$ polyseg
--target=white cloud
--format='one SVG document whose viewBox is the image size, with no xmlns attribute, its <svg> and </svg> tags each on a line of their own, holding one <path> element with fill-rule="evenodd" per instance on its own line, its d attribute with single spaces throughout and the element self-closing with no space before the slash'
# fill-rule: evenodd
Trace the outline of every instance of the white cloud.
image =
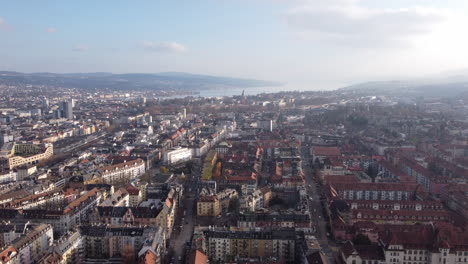
<svg viewBox="0 0 468 264">
<path fill-rule="evenodd" d="M 75 45 L 72 50 L 76 52 L 85 52 L 89 50 L 88 46 L 80 44 L 76 45 Z"/>
<path fill-rule="evenodd" d="M 306 4 L 290 9 L 286 14 L 286 22 L 294 31 L 298 35 L 304 38 L 311 38 L 326 41 L 328 40 L 335 44 L 357 47 L 380 47 L 408 45 L 414 37 L 431 33 L 434 27 L 448 19 L 450 15 L 448 11 L 442 9 L 418 7 L 398 8 L 372 8 L 366 7 L 357 0 L 332 0 L 319 4 L 314 0 L 309 0 Z"/>
<path fill-rule="evenodd" d="M 54 33 L 58 30 L 56 28 L 52 27 L 48 27 L 46 30 L 47 33 Z"/>
<path fill-rule="evenodd" d="M 163 52 L 178 53 L 182 53 L 187 52 L 188 49 L 183 45 L 179 43 L 175 42 L 171 42 L 167 41 L 159 42 L 144 41 L 143 40 L 142 45 L 145 50 L 156 52 Z"/>
</svg>

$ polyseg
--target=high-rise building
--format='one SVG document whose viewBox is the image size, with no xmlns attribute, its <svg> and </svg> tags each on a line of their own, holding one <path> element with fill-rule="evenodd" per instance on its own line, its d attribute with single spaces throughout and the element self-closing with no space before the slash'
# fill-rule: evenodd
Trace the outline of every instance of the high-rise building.
<svg viewBox="0 0 468 264">
<path fill-rule="evenodd" d="M 58 109 L 54 111 L 54 117 L 55 119 L 59 119 L 62 118 L 62 111 Z"/>
<path fill-rule="evenodd" d="M 70 119 L 70 120 L 73 119 L 73 103 L 70 101 L 63 101 L 60 106 L 62 115 L 61 115 L 63 118 Z"/>
<path fill-rule="evenodd" d="M 42 103 L 42 109 L 45 111 L 47 111 L 49 107 L 49 100 L 47 98 L 43 98 Z"/>
</svg>

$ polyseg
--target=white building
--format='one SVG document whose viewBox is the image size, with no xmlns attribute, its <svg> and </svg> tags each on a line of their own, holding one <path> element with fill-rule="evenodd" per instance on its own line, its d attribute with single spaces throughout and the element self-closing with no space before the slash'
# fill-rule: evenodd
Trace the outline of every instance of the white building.
<svg viewBox="0 0 468 264">
<path fill-rule="evenodd" d="M 8 171 L 10 172 L 2 173 L 0 175 L 0 183 L 4 183 L 17 181 L 17 173 L 13 171 Z"/>
<path fill-rule="evenodd" d="M 54 263 L 61 264 L 78 263 L 80 259 L 79 252 L 80 254 L 80 250 L 82 243 L 82 239 L 81 235 L 78 230 L 74 230 L 74 231 L 62 237 L 54 243 L 53 249 L 51 253 L 42 259 L 40 263 Z"/>
<path fill-rule="evenodd" d="M 163 160 L 164 163 L 170 165 L 190 160 L 192 157 L 192 150 L 188 148 L 174 148 L 164 153 Z"/>
<path fill-rule="evenodd" d="M 145 173 L 145 162 L 141 159 L 135 159 L 137 160 L 128 161 L 114 165 L 107 166 L 99 169 L 101 173 L 102 177 L 104 183 L 108 184 L 112 184 L 127 181 L 133 179 Z"/>
</svg>

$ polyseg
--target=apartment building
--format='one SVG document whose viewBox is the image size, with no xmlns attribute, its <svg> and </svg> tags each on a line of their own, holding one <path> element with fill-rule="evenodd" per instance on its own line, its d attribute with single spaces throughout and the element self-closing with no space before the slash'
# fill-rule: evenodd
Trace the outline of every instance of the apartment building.
<svg viewBox="0 0 468 264">
<path fill-rule="evenodd" d="M 221 207 L 220 202 L 217 196 L 215 195 L 203 195 L 198 198 L 197 203 L 197 215 L 200 216 L 218 216 L 221 212 Z"/>
<path fill-rule="evenodd" d="M 25 226 L 25 230 L 21 236 L 12 241 L 10 245 L 2 249 L 0 253 L 0 263 L 19 264 L 30 264 L 38 262 L 41 258 L 47 254 L 47 252 L 53 243 L 53 229 L 51 225 L 47 224 L 38 224 L 40 225 L 33 226 L 29 229 Z"/>
<path fill-rule="evenodd" d="M 157 217 L 162 210 L 153 206 L 151 207 L 103 207 L 101 206 L 97 208 L 98 212 L 98 217 L 97 222 L 105 224 L 110 224 L 118 226 L 129 225 L 157 225 Z"/>
<path fill-rule="evenodd" d="M 14 171 L 13 171 L 9 170 L 11 171 L 1 172 L 0 173 L 0 184 L 11 182 L 13 182 L 17 181 L 17 173 Z"/>
<path fill-rule="evenodd" d="M 266 208 L 268 208 L 273 195 L 270 187 L 264 187 L 255 191 L 251 194 L 243 197 L 241 201 L 241 208 L 242 208 L 247 211 L 254 211 Z"/>
<path fill-rule="evenodd" d="M 384 251 L 386 263 L 421 264 L 463 264 L 468 263 L 468 233 L 465 231 L 457 230 L 452 227 L 448 228 L 435 229 L 424 232 L 401 232 L 395 231 L 391 232 L 381 233 L 379 242 Z"/>
<path fill-rule="evenodd" d="M 205 231 L 204 234 L 206 238 L 207 246 L 207 254 L 210 260 L 217 261 L 232 261 L 237 258 L 260 258 L 273 260 L 290 262 L 295 260 L 295 254 L 297 249 L 297 237 L 294 229 L 276 229 L 278 230 L 258 231 Z"/>
<path fill-rule="evenodd" d="M 381 225 L 371 224 L 360 222 L 353 227 L 357 234 L 363 234 L 368 236 L 373 243 L 370 245 L 356 245 L 349 241 L 341 247 L 340 258 L 340 263 L 353 264 L 420 264 L 460 264 L 468 263 L 468 233 L 464 230 L 449 224 L 405 225 L 397 225 L 391 224 Z"/>
<path fill-rule="evenodd" d="M 329 197 L 333 199 L 339 197 L 345 200 L 413 200 L 419 187 L 419 184 L 411 184 L 389 183 L 384 184 L 374 183 L 330 183 L 328 187 Z"/>
<path fill-rule="evenodd" d="M 283 213 L 278 213 L 274 214 L 266 213 L 248 213 L 240 214 L 237 220 L 237 226 L 243 228 L 293 228 L 298 231 L 302 231 L 306 233 L 310 233 L 312 225 L 311 222 L 310 215 L 306 213 L 289 213 L 285 212 Z"/>
<path fill-rule="evenodd" d="M 56 241 L 55 241 L 51 251 L 38 262 L 40 263 L 49 264 L 53 263 L 54 264 L 70 264 L 79 263 L 80 259 L 80 251 L 82 243 L 82 236 L 78 230 L 75 230 L 65 235 Z"/>
<path fill-rule="evenodd" d="M 129 161 L 125 161 L 125 162 L 113 165 L 106 166 L 99 169 L 102 179 L 103 183 L 109 184 L 113 184 L 125 182 L 135 178 L 145 173 L 145 163 L 142 159 L 138 159 Z"/>
<path fill-rule="evenodd" d="M 0 172 L 8 171 L 20 166 L 25 165 L 30 165 L 39 163 L 41 161 L 48 159 L 52 157 L 54 152 L 52 143 L 37 144 L 27 143 L 21 143 L 7 142 L 0 150 Z"/>
<path fill-rule="evenodd" d="M 92 226 L 84 225 L 79 227 L 79 230 L 82 237 L 82 257 L 85 262 L 95 259 L 103 260 L 115 257 L 123 258 L 124 260 L 131 261 L 127 263 L 136 263 L 139 256 L 139 252 L 144 246 L 149 247 L 155 252 L 161 253 L 162 251 L 160 247 L 164 248 L 165 235 L 162 229 L 154 227 L 114 227 L 106 225 Z M 153 243 L 155 241 L 158 243 Z"/>
<path fill-rule="evenodd" d="M 109 196 L 97 206 L 101 207 L 122 207 L 129 206 L 130 204 L 130 197 L 128 191 L 124 188 L 119 188 L 119 189 L 115 191 L 112 195 Z"/>
<path fill-rule="evenodd" d="M 19 211 L 19 214 L 23 216 L 23 218 L 33 222 L 47 223 L 53 226 L 55 232 L 59 234 L 63 234 L 77 226 L 87 221 L 92 209 L 95 208 L 100 201 L 102 196 L 98 189 L 94 188 L 80 196 L 71 202 L 65 204 L 63 209 L 61 206 L 48 208 L 30 208 L 25 210 Z M 12 210 L 10 209 L 2 209 L 5 210 Z"/>
<path fill-rule="evenodd" d="M 184 148 L 178 147 L 180 148 L 175 148 L 168 151 L 164 153 L 163 158 L 163 162 L 168 165 L 176 164 L 179 163 L 190 160 L 192 157 L 192 149 L 188 148 Z"/>
</svg>

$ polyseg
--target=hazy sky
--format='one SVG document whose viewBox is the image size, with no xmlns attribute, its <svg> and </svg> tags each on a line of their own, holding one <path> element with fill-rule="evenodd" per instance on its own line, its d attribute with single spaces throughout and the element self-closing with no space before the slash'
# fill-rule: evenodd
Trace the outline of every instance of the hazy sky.
<svg viewBox="0 0 468 264">
<path fill-rule="evenodd" d="M 363 81 L 419 76 L 464 68 L 468 68 L 468 0 L 183 0 L 119 1 L 115 0 L 85 1 L 11 1 L 0 2 L 0 70 L 12 70 L 30 72 L 147 72 L 180 71 L 195 73 L 254 78 L 287 82 L 289 88 L 306 89 L 337 88 L 346 84 Z"/>
</svg>

